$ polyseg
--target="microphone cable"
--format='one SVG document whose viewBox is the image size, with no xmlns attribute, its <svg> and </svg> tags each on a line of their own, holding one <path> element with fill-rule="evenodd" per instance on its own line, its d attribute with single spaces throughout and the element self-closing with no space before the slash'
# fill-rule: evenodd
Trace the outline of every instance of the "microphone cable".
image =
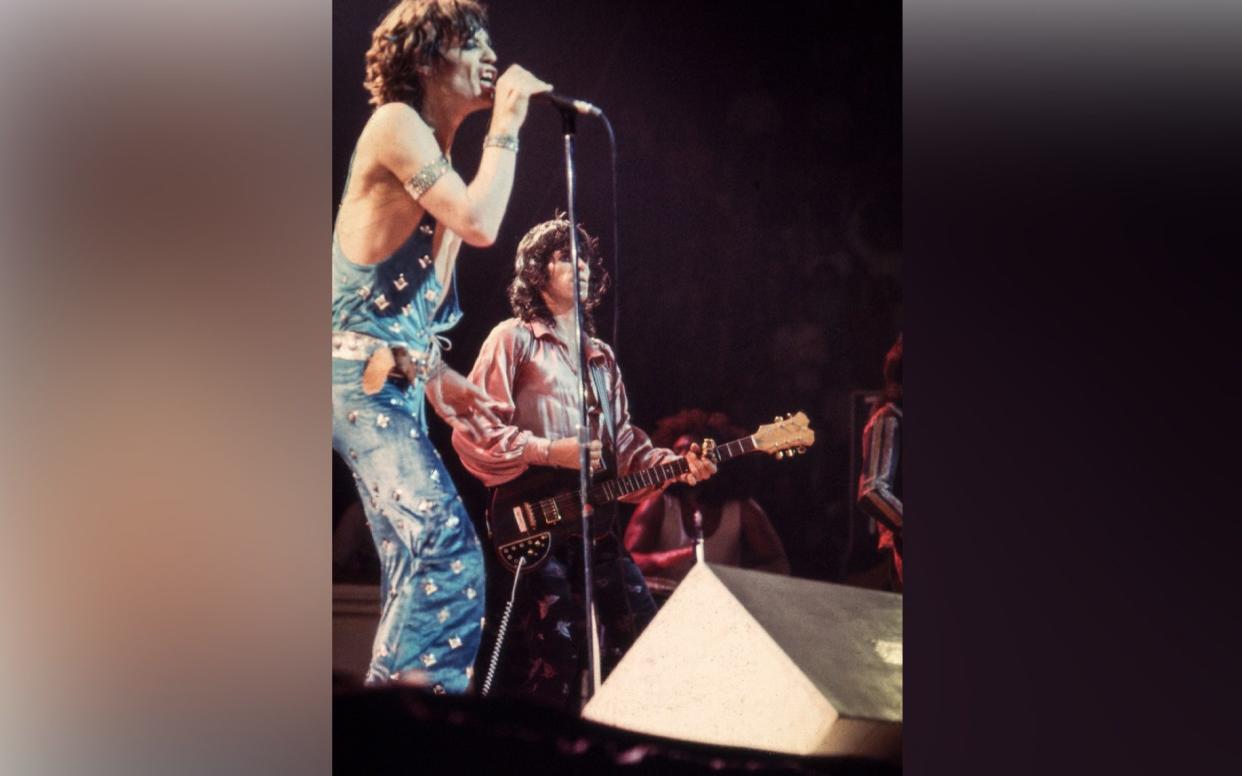
<svg viewBox="0 0 1242 776">
<path fill-rule="evenodd" d="M 611 343 L 615 355 L 619 356 L 620 349 L 619 344 L 620 279 L 619 248 L 618 185 L 617 143 L 613 127 L 605 113 L 601 112 L 598 117 L 603 121 L 609 137 L 611 165 L 613 247 L 612 253 L 614 298 L 613 307 L 613 317 Z"/>
</svg>

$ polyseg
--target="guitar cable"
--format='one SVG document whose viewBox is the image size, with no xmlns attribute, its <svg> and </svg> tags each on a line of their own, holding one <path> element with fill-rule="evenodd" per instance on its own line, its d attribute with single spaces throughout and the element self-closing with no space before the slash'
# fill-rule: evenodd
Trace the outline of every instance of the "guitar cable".
<svg viewBox="0 0 1242 776">
<path fill-rule="evenodd" d="M 497 637 L 484 681 L 481 688 L 481 696 L 487 696 L 489 692 L 499 660 L 501 650 L 516 597 L 517 586 L 522 568 L 526 560 L 525 556 L 521 556 L 515 570 L 514 581 L 510 598 L 506 603 L 498 629 Z"/>
</svg>

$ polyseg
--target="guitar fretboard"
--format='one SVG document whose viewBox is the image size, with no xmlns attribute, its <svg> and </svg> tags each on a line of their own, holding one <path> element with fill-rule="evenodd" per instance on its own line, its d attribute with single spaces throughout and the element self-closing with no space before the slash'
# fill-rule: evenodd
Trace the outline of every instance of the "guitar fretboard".
<svg viewBox="0 0 1242 776">
<path fill-rule="evenodd" d="M 643 488 L 659 485 L 689 471 L 689 466 L 685 458 L 679 458 L 674 461 L 593 486 L 590 491 L 590 499 L 592 503 L 601 504 L 614 501 Z M 738 456 L 753 452 L 757 449 L 753 435 L 737 439 L 714 448 L 711 457 L 718 464 Z"/>
</svg>

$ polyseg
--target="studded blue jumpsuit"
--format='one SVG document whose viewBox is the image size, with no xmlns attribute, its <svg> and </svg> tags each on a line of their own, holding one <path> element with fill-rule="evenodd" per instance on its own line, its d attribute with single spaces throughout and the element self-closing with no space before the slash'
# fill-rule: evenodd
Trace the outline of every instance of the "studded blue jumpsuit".
<svg viewBox="0 0 1242 776">
<path fill-rule="evenodd" d="M 385 345 L 426 352 L 438 347 L 437 337 L 462 318 L 453 275 L 446 290 L 436 277 L 430 255 L 436 221 L 428 213 L 404 244 L 387 259 L 375 265 L 357 265 L 345 257 L 333 235 L 333 446 L 352 469 L 381 565 L 381 615 L 366 680 L 368 684 L 394 680 L 411 671 L 423 671 L 437 692 L 462 693 L 468 689 L 481 636 L 485 592 L 483 562 L 478 538 L 440 456 L 427 435 L 423 380 L 418 380 L 403 388 L 390 380 L 373 396 L 362 390 L 362 373 L 370 353 Z"/>
</svg>

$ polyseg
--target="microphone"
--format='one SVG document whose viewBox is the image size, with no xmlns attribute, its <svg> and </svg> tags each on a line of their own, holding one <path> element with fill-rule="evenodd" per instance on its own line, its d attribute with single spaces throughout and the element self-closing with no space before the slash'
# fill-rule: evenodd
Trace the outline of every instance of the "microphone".
<svg viewBox="0 0 1242 776">
<path fill-rule="evenodd" d="M 540 92 L 531 96 L 547 102 L 563 111 L 572 111 L 584 115 L 602 116 L 602 110 L 588 102 L 564 96 L 551 92 Z"/>
</svg>

